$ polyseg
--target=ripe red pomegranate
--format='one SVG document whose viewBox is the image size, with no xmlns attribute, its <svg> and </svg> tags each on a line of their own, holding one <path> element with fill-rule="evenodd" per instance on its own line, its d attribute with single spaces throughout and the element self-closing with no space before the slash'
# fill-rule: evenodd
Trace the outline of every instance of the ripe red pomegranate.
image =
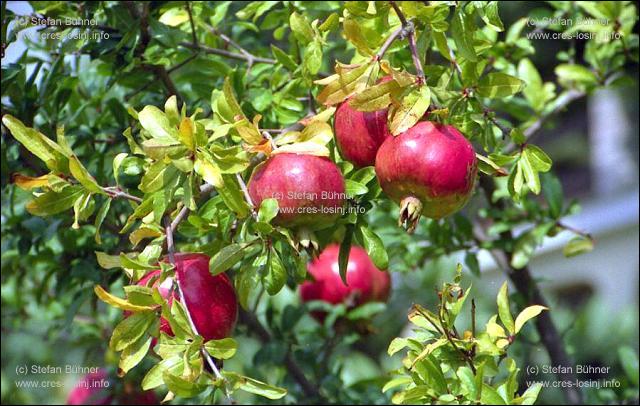
<svg viewBox="0 0 640 406">
<path fill-rule="evenodd" d="M 414 231 L 421 214 L 431 218 L 438 219 L 451 214 L 462 208 L 468 200 L 473 190 L 477 172 L 477 162 L 474 150 L 470 142 L 453 126 L 437 124 L 424 120 L 396 137 L 388 138 L 378 150 L 375 168 L 378 179 L 383 190 L 392 199 L 400 204 L 401 208 L 399 223 L 406 225 L 408 233 Z"/>
<path fill-rule="evenodd" d="M 344 159 L 348 160 L 357 167 L 374 166 L 377 151 L 387 137 L 391 136 L 387 124 L 387 119 L 388 109 L 384 109 L 372 112 L 364 112 L 358 111 L 349 105 L 349 99 L 339 106 L 335 114 L 334 123 L 334 130 L 336 142 Z"/>
<path fill-rule="evenodd" d="M 347 268 L 347 286 L 343 282 L 339 273 L 339 245 L 333 244 L 326 248 L 315 260 L 308 264 L 308 271 L 315 280 L 304 282 L 300 288 L 300 294 L 303 302 L 315 300 L 321 300 L 333 304 L 352 302 L 348 304 L 358 305 L 373 301 L 387 302 L 390 290 L 390 278 L 388 273 L 379 270 L 373 263 L 364 249 L 356 246 L 352 246 L 349 256 Z"/>
<path fill-rule="evenodd" d="M 209 271 L 209 256 L 198 253 L 177 253 L 175 257 L 177 277 L 185 297 L 185 305 L 189 311 L 199 334 L 206 340 L 221 339 L 229 336 L 234 328 L 237 319 L 238 307 L 235 291 L 231 281 L 224 272 L 213 277 Z M 160 275 L 161 270 L 153 270 L 140 280 L 138 284 L 147 286 L 151 279 L 156 278 L 153 286 L 158 286 L 157 276 Z M 168 278 L 159 287 L 159 291 L 165 299 L 169 297 L 173 281 Z M 170 325 L 165 319 L 161 319 L 160 330 L 173 336 Z M 174 299 L 178 298 L 178 292 L 174 291 Z M 168 257 L 163 260 L 168 262 Z M 169 304 L 173 300 L 169 298 Z"/>
<path fill-rule="evenodd" d="M 114 383 L 109 380 L 108 373 L 106 369 L 101 368 L 96 371 L 85 375 L 78 381 L 68 395 L 66 405 L 106 405 L 110 404 L 113 398 L 110 387 Z"/>
<path fill-rule="evenodd" d="M 274 155 L 255 169 L 249 181 L 248 190 L 254 206 L 259 207 L 264 199 L 275 198 L 279 205 L 279 213 L 274 220 L 275 224 L 290 227 L 307 227 L 312 229 L 321 228 L 331 224 L 341 213 L 345 195 L 345 183 L 339 168 L 329 159 L 312 155 L 302 154 L 285 153 Z"/>
<path fill-rule="evenodd" d="M 343 158 L 351 162 L 357 167 L 371 166 L 374 165 L 377 151 L 386 138 L 391 136 L 387 123 L 388 108 L 372 112 L 362 112 L 355 109 L 349 104 L 351 97 L 340 105 L 335 114 L 334 121 L 334 130 L 336 142 L 341 152 Z M 379 81 L 379 83 L 388 81 L 393 79 L 392 76 L 386 76 Z"/>
</svg>

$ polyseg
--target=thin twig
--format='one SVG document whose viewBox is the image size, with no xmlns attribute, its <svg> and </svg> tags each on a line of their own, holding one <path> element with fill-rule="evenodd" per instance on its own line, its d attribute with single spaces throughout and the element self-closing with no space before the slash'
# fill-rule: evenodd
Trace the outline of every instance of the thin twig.
<svg viewBox="0 0 640 406">
<path fill-rule="evenodd" d="M 237 174 L 236 172 L 236 178 L 240 186 L 243 193 L 245 199 L 247 203 L 251 209 L 252 214 L 255 218 L 257 215 L 256 210 L 253 202 L 247 188 L 246 184 L 243 179 L 238 172 Z"/>
<path fill-rule="evenodd" d="M 112 198 L 123 198 L 138 203 L 142 202 L 141 198 L 130 194 L 124 191 L 120 187 L 114 186 L 102 187 L 102 189 L 107 195 Z"/>
<path fill-rule="evenodd" d="M 418 77 L 421 85 L 422 84 L 426 83 L 426 80 L 420 57 L 418 54 L 415 36 L 415 28 L 412 22 L 408 21 L 395 1 L 390 1 L 390 3 L 396 13 L 402 24 L 403 30 L 406 33 L 410 49 L 412 56 L 413 63 L 416 69 L 416 73 Z"/>
<path fill-rule="evenodd" d="M 402 26 L 397 29 L 390 35 L 374 57 L 377 61 L 381 60 L 385 54 L 388 49 L 396 39 L 401 38 L 404 32 L 404 26 L 403 28 Z"/>
<path fill-rule="evenodd" d="M 192 41 L 195 46 L 199 45 L 198 44 L 198 41 L 196 33 L 195 27 L 190 1 L 185 1 L 186 7 L 188 13 L 190 24 L 192 35 Z"/>
<path fill-rule="evenodd" d="M 249 61 L 249 58 L 245 55 L 241 53 L 237 53 L 216 48 L 209 47 L 204 45 L 200 44 L 196 46 L 189 42 L 181 42 L 179 45 L 186 48 L 198 50 L 209 54 L 213 54 L 229 58 L 238 60 Z M 255 56 L 251 56 L 254 63 L 259 63 L 274 64 L 277 62 L 273 59 Z"/>
</svg>

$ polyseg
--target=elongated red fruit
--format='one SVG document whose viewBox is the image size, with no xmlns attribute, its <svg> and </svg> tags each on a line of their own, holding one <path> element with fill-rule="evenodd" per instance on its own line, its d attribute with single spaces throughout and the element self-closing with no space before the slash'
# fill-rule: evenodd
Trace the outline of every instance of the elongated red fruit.
<svg viewBox="0 0 640 406">
<path fill-rule="evenodd" d="M 453 126 L 436 124 L 428 121 L 423 121 L 396 137 L 388 138 L 378 150 L 375 167 L 377 176 L 383 191 L 401 206 L 399 223 L 404 224 L 409 232 L 413 232 L 421 215 L 436 219 L 442 218 L 459 210 L 465 205 L 472 193 L 477 173 L 477 162 L 474 150 L 470 142 Z"/>
<path fill-rule="evenodd" d="M 203 254 L 195 253 L 175 253 L 176 274 L 185 298 L 187 308 L 199 333 L 207 340 L 220 339 L 230 336 L 236 323 L 238 311 L 238 305 L 235 291 L 231 281 L 225 273 L 212 276 L 209 270 L 209 257 Z M 158 286 L 160 294 L 171 304 L 174 299 L 178 300 L 178 293 L 174 290 L 173 298 L 169 298 L 173 281 L 168 278 L 159 285 L 157 278 L 160 274 L 161 270 L 155 270 L 142 277 L 138 284 L 147 286 L 151 280 L 155 278 L 153 286 Z M 163 317 L 160 323 L 160 330 L 169 335 L 174 335 L 169 324 Z M 164 261 L 169 261 L 165 257 Z"/>
<path fill-rule="evenodd" d="M 308 271 L 314 280 L 304 282 L 300 288 L 300 294 L 303 302 L 315 300 L 321 300 L 333 304 L 344 303 L 351 301 L 354 306 L 373 301 L 387 302 L 390 290 L 390 279 L 389 274 L 378 269 L 373 263 L 363 248 L 355 246 L 351 248 L 347 267 L 346 286 L 339 275 L 339 245 L 333 244 L 324 249 L 317 258 L 308 264 Z"/>
<path fill-rule="evenodd" d="M 278 201 L 279 212 L 274 220 L 275 224 L 290 227 L 307 227 L 311 229 L 321 228 L 331 225 L 341 213 L 345 198 L 345 183 L 339 168 L 329 159 L 312 155 L 287 153 L 273 155 L 255 169 L 249 181 L 248 190 L 254 206 L 259 207 L 264 199 L 273 198 Z"/>
</svg>

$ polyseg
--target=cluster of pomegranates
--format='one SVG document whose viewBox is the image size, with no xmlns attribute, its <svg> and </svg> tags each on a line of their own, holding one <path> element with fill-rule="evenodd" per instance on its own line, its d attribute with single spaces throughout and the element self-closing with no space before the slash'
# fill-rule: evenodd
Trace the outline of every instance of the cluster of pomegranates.
<svg viewBox="0 0 640 406">
<path fill-rule="evenodd" d="M 400 221 L 412 233 L 421 215 L 436 219 L 452 214 L 464 206 L 472 192 L 477 172 L 477 161 L 472 145 L 455 127 L 426 121 L 419 122 L 404 132 L 394 137 L 387 126 L 387 109 L 373 112 L 362 112 L 352 108 L 347 100 L 337 109 L 334 122 L 336 142 L 344 158 L 358 167 L 375 165 L 376 175 L 384 192 L 393 200 L 400 204 Z M 273 223 L 292 228 L 318 229 L 330 225 L 341 213 L 345 200 L 345 182 L 338 166 L 327 158 L 304 154 L 285 153 L 273 155 L 255 169 L 249 181 L 248 191 L 254 205 L 258 208 L 264 199 L 277 199 L 279 211 Z M 363 248 L 353 246 L 349 254 L 345 285 L 339 273 L 339 245 L 331 244 L 307 266 L 311 278 L 300 286 L 300 295 L 303 302 L 320 300 L 333 304 L 344 303 L 352 307 L 373 301 L 387 301 L 390 290 L 390 274 L 377 269 Z M 198 333 L 208 340 L 224 338 L 230 335 L 236 323 L 238 308 L 236 296 L 232 283 L 224 272 L 213 277 L 209 271 L 209 257 L 203 254 L 177 254 L 175 258 L 177 279 L 181 286 L 188 309 Z M 175 300 L 179 300 L 171 279 L 159 282 L 160 269 L 147 274 L 137 284 L 158 287 L 160 293 L 170 304 Z M 173 334 L 168 321 L 161 319 L 160 330 L 169 335 Z M 318 319 L 324 315 L 314 314 Z"/>
</svg>

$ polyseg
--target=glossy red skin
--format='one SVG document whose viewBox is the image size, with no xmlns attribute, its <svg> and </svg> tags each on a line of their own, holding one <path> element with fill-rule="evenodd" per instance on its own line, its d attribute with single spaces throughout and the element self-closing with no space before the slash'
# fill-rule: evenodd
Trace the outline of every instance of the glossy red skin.
<svg viewBox="0 0 640 406">
<path fill-rule="evenodd" d="M 198 332 L 207 340 L 221 339 L 230 336 L 237 320 L 238 310 L 238 304 L 236 294 L 232 282 L 224 272 L 214 276 L 209 272 L 209 256 L 202 254 L 195 253 L 193 254 L 176 254 L 176 273 L 184 294 L 186 303 Z"/>
<path fill-rule="evenodd" d="M 303 154 L 284 153 L 271 156 L 267 161 L 257 167 L 249 181 L 248 190 L 253 203 L 258 208 L 264 199 L 275 198 L 278 202 L 280 211 L 274 220 L 274 224 L 290 227 L 307 227 L 312 229 L 325 227 L 331 224 L 341 214 L 340 210 L 344 204 L 345 190 L 345 183 L 339 168 L 327 158 Z M 291 212 L 283 212 L 284 207 Z"/>
<path fill-rule="evenodd" d="M 104 369 L 100 369 L 97 371 L 86 375 L 81 378 L 70 392 L 67 398 L 66 405 L 107 405 L 111 403 L 112 397 L 109 392 L 112 381 L 107 387 L 105 382 L 109 380 L 108 372 Z"/>
<path fill-rule="evenodd" d="M 355 305 L 376 301 L 384 302 L 388 299 L 390 288 L 390 281 L 389 274 L 376 268 L 364 249 L 356 246 L 352 246 L 347 267 L 347 286 L 343 283 L 339 273 L 339 245 L 333 244 L 326 248 L 317 258 L 308 264 L 308 271 L 314 279 L 313 281 L 305 281 L 300 288 L 300 294 L 303 302 L 321 300 L 333 304 L 343 303 L 352 298 L 355 299 Z"/>
<path fill-rule="evenodd" d="M 391 136 L 387 123 L 387 117 L 388 109 L 379 110 L 374 112 L 364 112 L 358 111 L 351 107 L 347 101 L 340 105 L 335 114 L 334 123 L 334 130 L 336 142 L 344 159 L 349 161 L 357 167 L 374 166 L 377 151 L 387 137 Z"/>
<path fill-rule="evenodd" d="M 176 275 L 183 291 L 187 307 L 199 334 L 207 340 L 221 339 L 230 336 L 237 320 L 238 308 L 236 294 L 232 283 L 224 272 L 213 277 L 209 271 L 209 257 L 203 254 L 195 253 L 179 253 L 175 255 L 176 267 Z M 171 281 L 165 280 L 158 289 L 165 300 L 170 296 Z M 161 270 L 153 270 L 142 278 L 137 284 L 146 286 L 151 279 L 160 275 Z M 165 318 L 160 319 L 160 330 L 171 336 L 174 334 Z M 174 291 L 174 298 L 178 299 L 178 294 Z M 156 281 L 153 286 L 158 286 Z M 168 299 L 170 304 L 172 299 Z"/>
<path fill-rule="evenodd" d="M 373 166 L 375 163 L 376 154 L 379 148 L 386 139 L 392 136 L 388 128 L 387 119 L 388 113 L 388 109 L 383 109 L 373 112 L 364 112 L 358 111 L 349 105 L 350 97 L 339 106 L 335 114 L 334 121 L 334 130 L 336 142 L 344 159 L 348 160 L 357 167 Z M 386 82 L 394 79 L 390 76 L 386 76 L 379 80 L 378 83 Z"/>
<path fill-rule="evenodd" d="M 378 150 L 375 169 L 380 184 L 385 193 L 399 204 L 406 196 L 416 196 L 423 204 L 422 214 L 428 217 L 438 219 L 458 211 L 466 204 L 473 190 L 477 172 L 477 162 L 474 149 L 469 141 L 454 127 L 441 125 L 428 121 L 423 121 L 396 137 L 388 138 Z"/>
</svg>

